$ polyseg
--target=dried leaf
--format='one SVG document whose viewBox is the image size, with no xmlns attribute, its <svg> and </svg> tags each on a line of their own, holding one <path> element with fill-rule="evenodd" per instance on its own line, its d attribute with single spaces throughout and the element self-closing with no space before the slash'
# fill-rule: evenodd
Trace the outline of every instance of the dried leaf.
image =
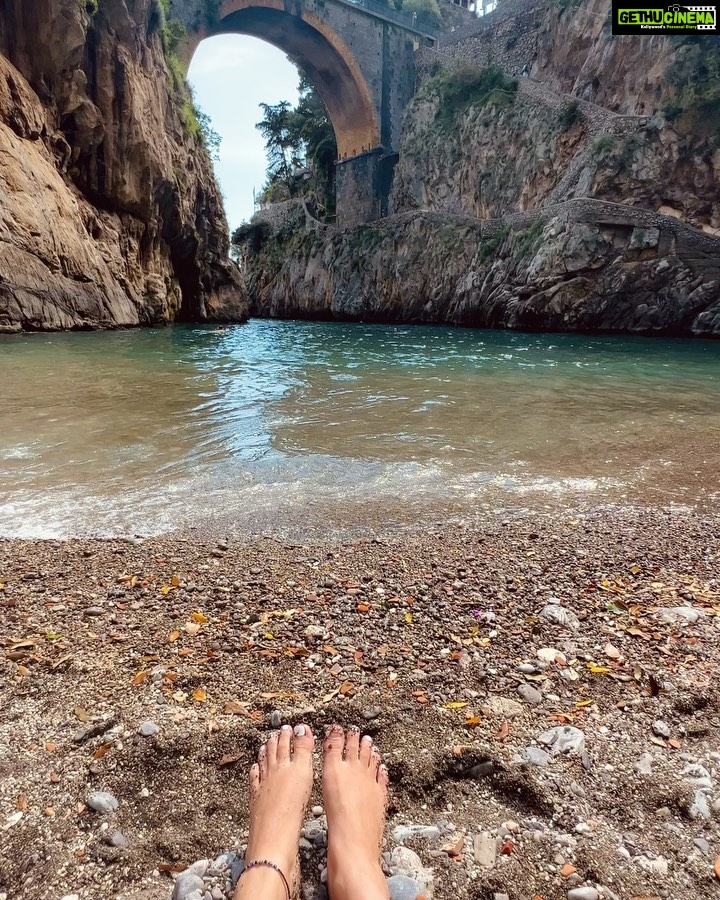
<svg viewBox="0 0 720 900">
<path fill-rule="evenodd" d="M 576 707 L 579 708 L 585 708 L 591 706 L 595 701 L 592 699 L 585 699 L 587 700 L 580 701 L 576 703 Z"/>
<path fill-rule="evenodd" d="M 249 713 L 247 706 L 237 701 L 230 701 L 225 704 L 222 712 L 226 715 L 240 715 L 248 717 Z"/>
<path fill-rule="evenodd" d="M 147 681 L 150 673 L 146 670 L 137 673 L 132 680 L 132 684 L 137 686 Z"/>
<path fill-rule="evenodd" d="M 408 625 L 413 623 L 413 615 L 411 612 L 407 612 L 405 616 L 405 621 Z"/>
<path fill-rule="evenodd" d="M 18 796 L 16 805 L 16 809 L 22 811 L 27 811 L 28 807 L 28 799 L 26 795 L 22 794 Z"/>
<path fill-rule="evenodd" d="M 498 732 L 494 735 L 495 739 L 502 741 L 506 739 L 510 733 L 511 727 L 510 722 L 506 720 L 502 724 Z"/>
<path fill-rule="evenodd" d="M 464 723 L 465 727 L 472 728 L 479 726 L 481 724 L 482 720 L 480 716 L 470 716 Z"/>
<path fill-rule="evenodd" d="M 455 710 L 464 708 L 469 705 L 469 701 L 453 701 L 445 704 L 445 709 Z"/>
<path fill-rule="evenodd" d="M 89 717 L 87 713 L 83 708 L 77 707 L 74 711 L 75 717 L 81 722 L 86 723 L 89 721 Z"/>
<path fill-rule="evenodd" d="M 202 613 L 200 612 L 194 612 L 190 615 L 193 621 L 201 624 L 205 624 L 209 621 L 207 617 Z"/>
<path fill-rule="evenodd" d="M 106 743 L 101 746 L 94 752 L 93 757 L 94 760 L 98 760 L 104 757 L 108 751 L 112 747 L 112 743 Z"/>
<path fill-rule="evenodd" d="M 672 738 L 667 741 L 668 745 L 674 749 L 680 750 L 682 747 L 682 743 L 679 739 Z"/>
<path fill-rule="evenodd" d="M 352 682 L 346 681 L 341 685 L 338 692 L 344 696 L 346 696 L 355 690 L 354 686 Z"/>
<path fill-rule="evenodd" d="M 25 677 L 30 674 L 30 670 L 24 665 L 21 664 L 17 666 L 17 672 L 19 676 Z"/>
<path fill-rule="evenodd" d="M 57 748 L 57 744 L 53 742 L 46 742 L 45 747 L 46 751 L 50 752 L 54 752 Z"/>
<path fill-rule="evenodd" d="M 178 576 L 173 576 L 171 580 L 171 585 L 174 587 L 179 587 L 181 584 L 181 580 Z"/>
<path fill-rule="evenodd" d="M 222 767 L 232 765 L 238 762 L 242 759 L 242 754 L 226 754 L 219 761 L 217 766 Z"/>
<path fill-rule="evenodd" d="M 588 666 L 589 671 L 594 674 L 599 674 L 604 675 L 609 674 L 611 670 L 609 668 L 590 663 Z"/>
<path fill-rule="evenodd" d="M 357 607 L 357 611 L 361 613 L 366 613 L 369 611 L 370 607 L 368 604 L 364 603 L 360 603 Z"/>
<path fill-rule="evenodd" d="M 172 642 L 176 642 L 181 636 L 181 632 L 176 630 L 175 630 L 170 633 L 169 637 L 169 641 Z"/>
<path fill-rule="evenodd" d="M 201 688 L 198 688 L 192 691 L 192 698 L 197 702 L 207 702 L 207 695 L 205 690 Z"/>
<path fill-rule="evenodd" d="M 188 864 L 184 862 L 179 862 L 175 863 L 160 863 L 156 866 L 159 872 L 167 874 L 175 874 L 184 871 L 188 866 Z"/>
</svg>

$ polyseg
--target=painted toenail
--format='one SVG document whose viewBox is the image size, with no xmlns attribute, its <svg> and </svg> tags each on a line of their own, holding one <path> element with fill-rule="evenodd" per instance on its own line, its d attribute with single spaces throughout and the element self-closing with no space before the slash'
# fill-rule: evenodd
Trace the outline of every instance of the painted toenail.
<svg viewBox="0 0 720 900">
<path fill-rule="evenodd" d="M 366 735 L 361 739 L 365 742 L 372 742 L 372 738 L 368 735 Z"/>
<path fill-rule="evenodd" d="M 307 732 L 305 725 L 297 725 L 294 730 L 295 737 L 300 738 L 305 736 Z"/>
<path fill-rule="evenodd" d="M 287 724 L 286 724 L 282 726 L 282 731 L 286 732 L 291 730 L 291 726 Z"/>
</svg>

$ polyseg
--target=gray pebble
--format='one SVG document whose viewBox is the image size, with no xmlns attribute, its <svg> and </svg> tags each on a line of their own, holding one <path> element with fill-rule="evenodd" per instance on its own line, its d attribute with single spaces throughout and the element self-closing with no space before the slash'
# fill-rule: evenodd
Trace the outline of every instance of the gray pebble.
<svg viewBox="0 0 720 900">
<path fill-rule="evenodd" d="M 106 814 L 112 813 L 118 809 L 119 803 L 113 794 L 106 792 L 93 792 L 87 797 L 86 802 L 87 806 L 94 811 L 99 813 Z"/>
<path fill-rule="evenodd" d="M 110 840 L 110 845 L 117 848 L 123 848 L 128 845 L 128 841 L 121 831 L 116 831 L 111 834 Z"/>
<path fill-rule="evenodd" d="M 312 814 L 317 818 L 323 815 L 324 815 L 324 810 L 322 806 L 314 806 L 312 809 Z"/>
<path fill-rule="evenodd" d="M 436 841 L 440 839 L 441 835 L 440 829 L 436 826 L 429 826 L 414 824 L 412 825 L 397 825 L 393 831 L 393 838 L 396 843 L 403 844 L 409 839 L 414 838 L 423 840 Z"/>
<path fill-rule="evenodd" d="M 474 779 L 479 780 L 491 776 L 495 770 L 495 764 L 491 761 L 486 761 L 475 766 L 470 770 L 469 775 Z"/>
<path fill-rule="evenodd" d="M 537 671 L 535 666 L 526 662 L 518 667 L 518 671 L 523 674 L 533 674 Z"/>
<path fill-rule="evenodd" d="M 531 685 L 526 683 L 524 683 L 518 686 L 518 693 L 522 698 L 526 702 L 532 705 L 536 705 L 542 702 L 542 696 L 541 692 Z"/>
<path fill-rule="evenodd" d="M 420 892 L 420 887 L 414 880 L 405 875 L 400 874 L 391 876 L 387 881 L 387 885 L 390 893 L 390 900 L 415 900 Z"/>
<path fill-rule="evenodd" d="M 696 838 L 694 841 L 694 845 L 700 849 L 704 854 L 709 855 L 710 851 L 710 845 L 708 841 L 703 838 Z"/>
<path fill-rule="evenodd" d="M 671 735 L 671 729 L 664 721 L 660 720 L 656 720 L 652 725 L 652 729 L 655 734 L 660 737 L 667 739 L 669 739 Z"/>
<path fill-rule="evenodd" d="M 597 890 L 592 887 L 586 886 L 572 889 L 568 892 L 568 900 L 598 900 L 599 894 Z"/>
<path fill-rule="evenodd" d="M 375 707 L 364 710 L 362 713 L 362 717 L 367 721 L 372 721 L 378 718 L 381 714 L 381 710 L 376 707 Z"/>
<path fill-rule="evenodd" d="M 140 725 L 138 732 L 142 737 L 152 737 L 160 731 L 160 726 L 152 720 L 147 720 Z"/>
<path fill-rule="evenodd" d="M 184 872 L 179 873 L 176 879 L 172 897 L 172 900 L 189 900 L 196 891 L 201 899 L 204 891 L 204 883 L 202 878 L 198 875 L 186 869 Z"/>
<path fill-rule="evenodd" d="M 243 858 L 236 856 L 231 865 L 230 879 L 232 888 L 235 888 L 245 868 L 245 863 Z"/>
<path fill-rule="evenodd" d="M 88 617 L 95 617 L 103 615 L 104 611 L 102 607 L 94 606 L 88 608 L 84 610 L 84 615 Z"/>
<path fill-rule="evenodd" d="M 543 768 L 548 766 L 551 761 L 550 755 L 540 748 L 534 747 L 528 747 L 523 750 L 521 756 L 522 761 Z"/>
<path fill-rule="evenodd" d="M 270 724 L 271 728 L 276 729 L 280 728 L 283 722 L 283 718 L 282 713 L 278 710 L 273 710 L 270 716 Z"/>
</svg>

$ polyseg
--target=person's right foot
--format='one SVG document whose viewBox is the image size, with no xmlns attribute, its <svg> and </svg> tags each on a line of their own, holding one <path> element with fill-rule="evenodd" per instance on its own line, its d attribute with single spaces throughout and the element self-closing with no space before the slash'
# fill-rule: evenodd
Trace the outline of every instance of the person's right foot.
<svg viewBox="0 0 720 900">
<path fill-rule="evenodd" d="M 388 774 L 370 737 L 360 738 L 359 730 L 344 731 L 338 726 L 333 726 L 326 739 L 324 747 L 323 800 L 328 822 L 328 884 L 330 896 L 335 900 L 388 900 L 389 892 L 379 861 L 384 829 L 388 789 Z"/>
</svg>

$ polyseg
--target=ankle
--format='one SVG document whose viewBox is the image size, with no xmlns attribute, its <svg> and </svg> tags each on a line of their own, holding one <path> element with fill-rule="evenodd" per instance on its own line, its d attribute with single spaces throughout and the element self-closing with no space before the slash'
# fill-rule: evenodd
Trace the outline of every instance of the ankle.
<svg viewBox="0 0 720 900">
<path fill-rule="evenodd" d="M 287 889 L 279 873 L 269 868 L 261 867 L 255 867 L 244 872 L 239 879 L 233 900 L 255 900 L 259 897 L 268 898 L 268 900 L 287 900 L 288 894 Z M 283 870 L 283 874 L 289 879 L 288 873 Z"/>
<path fill-rule="evenodd" d="M 329 893 L 333 900 L 389 900 L 390 895 L 385 876 L 378 860 L 373 860 L 365 862 L 358 858 L 346 857 L 342 864 L 333 863 L 328 855 L 328 883 Z"/>
</svg>

